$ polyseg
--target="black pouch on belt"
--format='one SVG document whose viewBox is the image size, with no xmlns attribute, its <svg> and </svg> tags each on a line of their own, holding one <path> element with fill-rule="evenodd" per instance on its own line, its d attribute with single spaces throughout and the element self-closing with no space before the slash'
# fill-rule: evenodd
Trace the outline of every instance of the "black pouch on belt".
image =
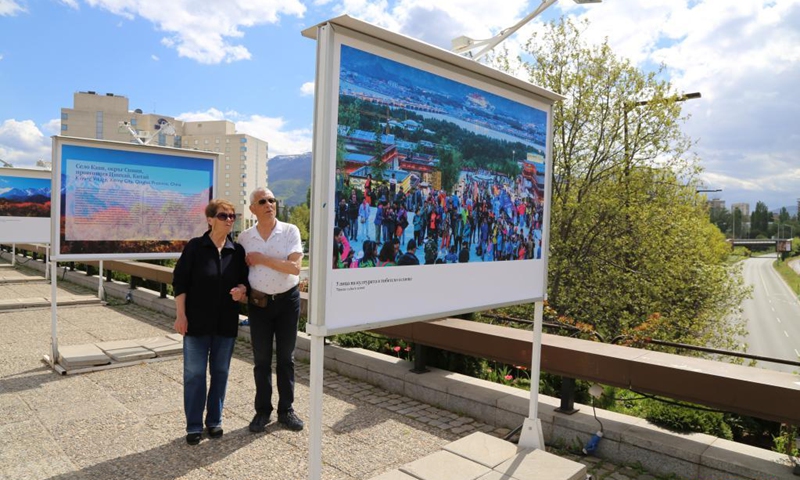
<svg viewBox="0 0 800 480">
<path fill-rule="evenodd" d="M 249 299 L 249 303 L 253 305 L 257 306 L 261 308 L 266 308 L 268 301 L 268 294 L 251 288 Z"/>
</svg>

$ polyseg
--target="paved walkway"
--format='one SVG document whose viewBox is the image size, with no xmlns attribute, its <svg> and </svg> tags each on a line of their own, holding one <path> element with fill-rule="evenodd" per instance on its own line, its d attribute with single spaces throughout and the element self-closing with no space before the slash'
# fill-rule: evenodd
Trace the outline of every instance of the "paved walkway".
<svg viewBox="0 0 800 480">
<path fill-rule="evenodd" d="M 252 356 L 248 343 L 238 342 L 232 363 L 225 413 L 225 436 L 219 440 L 204 439 L 198 447 L 185 444 L 182 398 L 182 357 L 128 367 L 60 377 L 40 361 L 50 346 L 50 308 L 0 311 L 0 467 L 0 479 L 99 479 L 307 479 L 308 432 L 293 433 L 272 423 L 265 434 L 252 434 L 246 429 L 253 412 Z M 367 479 L 439 450 L 442 446 L 478 430 L 502 437 L 509 431 L 496 428 L 327 371 L 325 377 L 323 412 L 323 479 Z M 172 318 L 132 305 L 59 307 L 59 344 L 68 345 L 157 336 L 171 332 Z M 560 451 L 552 452 L 586 464 L 595 479 L 658 479 L 642 471 Z M 0 283 L 0 298 L 49 295 L 50 285 L 43 282 L 26 284 Z M 297 363 L 296 408 L 301 418 L 307 419 L 309 396 L 309 365 Z M 60 281 L 59 295 L 92 293 Z M 6 281 L 14 274 L 3 268 Z"/>
</svg>

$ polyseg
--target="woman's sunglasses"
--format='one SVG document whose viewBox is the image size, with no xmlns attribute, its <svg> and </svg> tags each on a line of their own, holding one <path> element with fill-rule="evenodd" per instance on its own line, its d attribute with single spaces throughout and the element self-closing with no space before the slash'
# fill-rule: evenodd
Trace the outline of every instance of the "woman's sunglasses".
<svg viewBox="0 0 800 480">
<path fill-rule="evenodd" d="M 230 220 L 234 220 L 238 217 L 236 213 L 218 213 L 214 216 L 219 220 L 224 221 Z"/>
<path fill-rule="evenodd" d="M 257 201 L 258 205 L 264 205 L 267 203 L 274 204 L 278 201 L 274 198 L 263 198 Z"/>
</svg>

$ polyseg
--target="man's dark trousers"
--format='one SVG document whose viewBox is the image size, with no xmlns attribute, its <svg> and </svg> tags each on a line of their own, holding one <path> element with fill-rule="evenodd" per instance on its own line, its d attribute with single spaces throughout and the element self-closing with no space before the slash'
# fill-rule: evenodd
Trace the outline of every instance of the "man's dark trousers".
<svg viewBox="0 0 800 480">
<path fill-rule="evenodd" d="M 272 410 L 272 383 L 271 366 L 273 350 L 273 338 L 275 342 L 277 384 L 279 397 L 277 413 L 291 412 L 294 399 L 294 387 L 295 381 L 293 352 L 296 344 L 300 307 L 300 295 L 296 287 L 293 292 L 276 300 L 269 300 L 265 309 L 252 304 L 248 305 L 251 340 L 254 356 L 254 375 L 256 387 L 255 408 L 257 413 L 269 415 Z"/>
</svg>

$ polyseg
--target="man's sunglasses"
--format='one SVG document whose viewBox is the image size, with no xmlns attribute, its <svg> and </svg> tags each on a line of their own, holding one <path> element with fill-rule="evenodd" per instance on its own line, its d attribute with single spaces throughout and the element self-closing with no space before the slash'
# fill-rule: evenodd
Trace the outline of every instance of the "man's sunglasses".
<svg viewBox="0 0 800 480">
<path fill-rule="evenodd" d="M 238 217 L 236 213 L 218 213 L 214 216 L 219 220 L 224 221 L 230 220 L 234 220 Z"/>
<path fill-rule="evenodd" d="M 262 206 L 266 204 L 267 203 L 274 204 L 278 201 L 274 198 L 262 198 L 257 201 L 257 204 Z"/>
</svg>

